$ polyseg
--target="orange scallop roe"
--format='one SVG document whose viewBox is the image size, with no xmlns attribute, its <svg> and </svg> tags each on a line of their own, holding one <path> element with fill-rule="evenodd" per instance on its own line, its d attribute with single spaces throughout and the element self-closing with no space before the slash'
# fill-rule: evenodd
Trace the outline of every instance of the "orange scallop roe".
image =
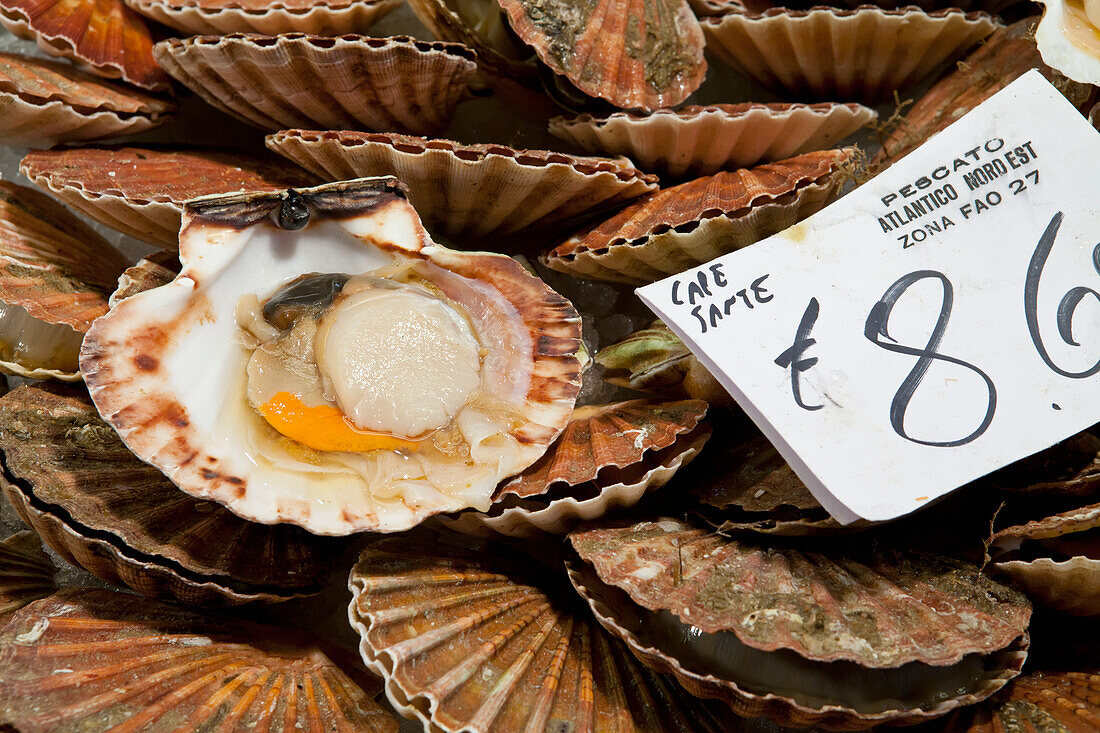
<svg viewBox="0 0 1100 733">
<path fill-rule="evenodd" d="M 302 402 L 299 396 L 286 391 L 280 391 L 259 407 L 259 411 L 268 423 L 284 436 L 317 450 L 325 451 L 362 452 L 374 450 L 417 449 L 421 443 L 382 434 L 364 431 L 354 426 L 338 408 L 329 405 L 307 406 Z"/>
</svg>

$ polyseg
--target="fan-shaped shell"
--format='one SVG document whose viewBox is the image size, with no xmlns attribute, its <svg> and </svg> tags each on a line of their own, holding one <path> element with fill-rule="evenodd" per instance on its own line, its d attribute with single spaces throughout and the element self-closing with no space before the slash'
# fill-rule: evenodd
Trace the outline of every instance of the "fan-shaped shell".
<svg viewBox="0 0 1100 733">
<path fill-rule="evenodd" d="M 517 562 L 505 558 L 518 553 L 498 547 L 476 552 L 452 548 L 438 542 L 414 542 L 399 538 L 378 541 L 363 552 L 348 581 L 353 597 L 349 610 L 350 621 L 361 637 L 360 651 L 366 664 L 384 677 L 387 697 L 402 714 L 422 722 L 427 730 L 480 733 L 499 730 L 648 731 L 717 730 L 707 719 L 707 709 L 700 701 L 688 699 L 672 681 L 650 673 L 585 617 L 573 612 L 568 592 L 560 592 L 550 570 L 533 559 Z"/>
<path fill-rule="evenodd" d="M 989 481 L 998 488 L 1008 492 L 1031 495 L 1078 497 L 1089 497 L 1100 491 L 1100 437 L 1087 430 L 1033 455 L 1009 465 L 989 476 Z"/>
<path fill-rule="evenodd" d="M 152 36 L 144 20 L 124 5 L 122 0 L 4 0 L 0 5 L 0 24 L 16 35 L 36 41 L 42 50 L 53 55 L 73 59 L 80 66 L 100 76 L 118 78 L 145 89 L 166 90 L 170 85 L 169 77 L 155 63 L 152 56 Z"/>
<path fill-rule="evenodd" d="M 120 301 L 130 296 L 171 282 L 179 273 L 181 266 L 179 261 L 178 254 L 166 251 L 158 251 L 147 256 L 125 271 L 119 278 L 118 286 L 109 299 L 109 304 L 112 308 Z"/>
<path fill-rule="evenodd" d="M 139 457 L 156 465 L 189 494 L 221 502 L 241 516 L 261 523 L 293 522 L 320 534 L 406 530 L 433 514 L 487 503 L 498 481 L 534 463 L 565 426 L 579 391 L 580 318 L 570 304 L 505 255 L 456 252 L 432 243 L 394 178 L 357 180 L 298 190 L 294 195 L 310 213 L 308 227 L 298 236 L 277 228 L 274 217 L 292 192 L 213 197 L 189 201 L 181 241 L 182 275 L 170 284 L 121 301 L 85 337 L 82 356 L 85 378 L 97 407 Z M 455 278 L 438 285 L 456 298 L 473 297 L 479 310 L 470 317 L 484 336 L 488 379 L 493 379 L 499 404 L 508 410 L 508 426 L 488 435 L 501 452 L 477 482 L 446 492 L 429 484 L 413 497 L 371 495 L 372 474 L 353 472 L 328 481 L 251 460 L 252 437 L 267 426 L 243 398 L 235 376 L 244 372 L 247 358 L 232 340 L 240 333 L 235 314 L 238 298 L 248 293 L 268 295 L 305 272 L 369 272 L 396 264 L 420 267 L 427 273 L 451 273 Z M 191 365 L 179 355 L 182 349 L 203 354 L 204 370 L 227 378 L 195 381 Z M 240 406 L 230 410 L 210 409 L 221 404 Z"/>
<path fill-rule="evenodd" d="M 1095 535 L 1100 527 L 1100 503 L 1083 507 L 998 531 L 993 537 L 991 552 L 997 569 L 1047 606 L 1076 615 L 1091 616 L 1100 615 L 1100 557 L 1094 549 L 1087 555 L 1073 543 L 1079 540 L 1082 545 L 1090 539 L 1096 545 Z M 1032 542 L 1046 546 L 1052 540 L 1054 546 L 1031 549 L 1024 544 Z M 1035 552 L 1049 556 L 1034 557 Z"/>
<path fill-rule="evenodd" d="M 264 0 L 126 0 L 128 5 L 142 14 L 186 34 L 221 34 L 243 32 L 274 34 L 296 32 L 336 36 L 347 33 L 360 33 L 402 4 L 400 0 L 277 0 L 271 3 Z"/>
<path fill-rule="evenodd" d="M 0 457 L 4 471 L 4 491 L 22 518 L 59 554 L 107 581 L 123 583 L 146 595 L 174 597 L 187 603 L 228 605 L 257 600 L 276 602 L 320 591 L 329 560 L 342 546 L 292 526 L 266 526 L 244 521 L 215 503 L 194 499 L 178 489 L 156 469 L 136 459 L 98 414 L 83 390 L 24 385 L 0 399 Z"/>
<path fill-rule="evenodd" d="M 8 615 L 31 602 L 52 594 L 56 589 L 53 579 L 56 568 L 45 553 L 37 536 L 31 531 L 20 531 L 0 542 L 0 621 L 5 621 Z"/>
<path fill-rule="evenodd" d="M 821 99 L 854 99 L 873 104 L 924 78 L 997 29 L 999 23 L 985 13 L 966 13 L 953 9 L 929 13 L 910 6 L 893 11 L 865 5 L 853 10 L 817 7 L 809 10 L 771 9 L 757 15 L 737 8 L 722 16 L 702 20 L 708 49 L 764 86 L 795 95 L 806 95 Z"/>
<path fill-rule="evenodd" d="M 62 142 L 82 141 L 140 132 L 162 124 L 174 110 L 174 105 L 152 96 L 81 73 L 66 64 L 4 53 L 0 55 L 0 139 L 10 145 L 50 145 Z"/>
<path fill-rule="evenodd" d="M 568 425 L 542 458 L 516 477 L 502 484 L 494 495 L 494 503 L 487 513 L 467 511 L 444 523 L 470 534 L 483 534 L 486 529 L 512 536 L 535 536 L 542 532 L 562 534 L 583 520 L 596 519 L 613 509 L 634 506 L 646 493 L 662 487 L 683 466 L 693 460 L 710 436 L 710 427 L 701 422 L 706 413 L 707 403 L 697 400 L 664 403 L 642 400 L 577 407 Z"/>
<path fill-rule="evenodd" d="M 203 36 L 163 41 L 154 47 L 154 57 L 174 78 L 200 95 L 210 104 L 250 124 L 272 131 L 290 127 L 315 127 L 333 129 L 399 130 L 427 134 L 441 131 L 448 123 L 477 67 L 472 51 L 457 44 L 418 41 L 406 36 L 386 38 L 346 35 L 337 38 L 296 34 L 268 36 L 234 34 L 226 36 Z"/>
<path fill-rule="evenodd" d="M 583 277 L 638 284 L 649 283 L 703 263 L 789 227 L 825 206 L 839 190 L 844 178 L 840 173 L 852 156 L 847 148 L 809 153 L 775 163 L 734 171 L 725 171 L 665 189 L 631 204 L 604 222 L 585 228 L 542 256 L 543 263 L 556 270 Z"/>
<path fill-rule="evenodd" d="M 75 359 L 82 336 L 93 320 L 107 312 L 107 295 L 129 261 L 90 228 L 51 198 L 33 189 L 8 182 L 0 182 L 0 345 L 0 370 L 31 378 L 80 379 Z"/>
<path fill-rule="evenodd" d="M 1000 733 L 1008 731 L 1015 733 L 1089 733 L 1100 729 L 1100 672 L 1091 671 L 1040 671 L 1018 678 L 999 696 L 989 703 L 957 713 L 950 722 L 941 728 L 946 733 Z"/>
<path fill-rule="evenodd" d="M 637 0 L 582 3 L 549 3 L 536 0 L 497 0 L 507 14 L 510 25 L 521 40 L 533 48 L 543 63 L 588 95 L 605 99 L 616 107 L 650 109 L 676 105 L 688 97 L 704 80 L 707 65 L 703 57 L 704 39 L 697 20 L 684 0 Z"/>
<path fill-rule="evenodd" d="M 740 168 L 791 157 L 801 153 L 829 147 L 876 119 L 875 111 L 858 104 L 743 103 L 684 107 L 678 110 L 663 109 L 649 114 L 621 112 L 601 117 L 585 115 L 570 119 L 558 117 L 548 123 L 551 133 L 592 153 L 627 156 L 642 169 L 675 179 L 690 176 L 711 175 L 722 169 Z"/>
<path fill-rule="evenodd" d="M 20 172 L 38 186 L 49 191 L 74 208 L 109 227 L 165 249 L 177 249 L 183 201 L 201 196 L 242 191 L 277 190 L 289 185 L 308 185 L 312 179 L 304 173 L 287 166 L 241 154 L 199 149 L 164 149 L 121 147 L 82 147 L 31 151 L 20 162 Z"/>
<path fill-rule="evenodd" d="M 1030 69 L 1037 69 L 1052 82 L 1077 106 L 1081 106 L 1090 95 L 1091 87 L 1072 82 L 1042 63 L 1034 38 L 1035 19 L 1028 18 L 998 30 L 959 64 L 959 68 L 946 75 L 917 101 L 883 143 L 883 147 L 873 160 L 876 166 L 898 161 L 933 135 L 946 127 Z"/>
<path fill-rule="evenodd" d="M 656 189 L 656 177 L 637 171 L 625 161 L 577 157 L 548 151 L 516 150 L 500 145 L 471 145 L 395 134 L 286 130 L 267 137 L 268 147 L 311 171 L 332 181 L 364 176 L 393 175 L 408 185 L 410 200 L 431 231 L 459 241 L 503 235 L 523 229 L 547 226 L 621 204 Z"/>
<path fill-rule="evenodd" d="M 1039 0 L 1044 7 L 1043 16 L 1035 32 L 1035 39 L 1040 53 L 1044 62 L 1074 81 L 1089 84 L 1100 84 L 1100 45 L 1097 41 L 1098 28 L 1093 20 L 1086 14 L 1084 4 L 1080 2 L 1069 3 L 1064 0 Z"/>
<path fill-rule="evenodd" d="M 0 633 L 0 718 L 24 733 L 118 729 L 147 730 L 355 730 L 396 733 L 398 724 L 350 677 L 329 659 L 314 639 L 299 630 L 254 624 L 231 619 L 204 616 L 173 606 L 106 590 L 68 589 L 20 610 Z"/>
</svg>

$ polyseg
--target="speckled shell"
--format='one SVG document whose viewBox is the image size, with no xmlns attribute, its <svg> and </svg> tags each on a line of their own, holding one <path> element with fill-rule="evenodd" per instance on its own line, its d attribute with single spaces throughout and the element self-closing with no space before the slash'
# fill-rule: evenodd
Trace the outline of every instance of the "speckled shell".
<svg viewBox="0 0 1100 733">
<path fill-rule="evenodd" d="M 274 35 L 281 33 L 297 32 L 335 36 L 347 33 L 360 33 L 400 5 L 402 0 L 277 0 L 273 3 L 262 0 L 126 0 L 128 5 L 142 14 L 188 35 L 252 32 Z"/>
<path fill-rule="evenodd" d="M 277 190 L 289 185 L 308 185 L 313 179 L 303 172 L 292 167 L 240 154 L 198 149 L 166 149 L 119 147 L 83 147 L 32 151 L 20 162 L 20 172 L 38 186 L 49 191 L 74 208 L 105 225 L 159 247 L 173 250 L 177 248 L 183 202 L 199 196 L 242 191 Z"/>
<path fill-rule="evenodd" d="M 852 10 L 819 7 L 808 10 L 789 10 L 774 8 L 756 15 L 737 8 L 722 16 L 702 20 L 708 49 L 764 86 L 795 95 L 806 95 L 821 99 L 855 99 L 872 105 L 919 81 L 990 34 L 1000 25 L 991 16 L 981 13 L 966 14 L 955 9 L 929 13 L 912 7 L 890 10 L 867 6 Z"/>
<path fill-rule="evenodd" d="M 348 581 L 353 597 L 349 610 L 350 621 L 361 637 L 360 651 L 366 664 L 384 677 L 387 697 L 402 714 L 423 723 L 425 731 L 484 733 L 491 731 L 544 730 L 607 733 L 723 730 L 707 721 L 705 704 L 688 698 L 673 681 L 650 673 L 583 615 L 571 612 L 569 596 L 551 570 L 509 548 L 491 547 L 476 553 L 435 543 L 396 538 L 377 542 L 363 552 Z"/>
<path fill-rule="evenodd" d="M 1011 683 L 1004 693 L 988 703 L 956 713 L 939 729 L 946 733 L 1090 733 L 1100 729 L 1100 672 L 1091 671 L 1039 671 L 1019 678 Z"/>
<path fill-rule="evenodd" d="M 498 236 L 533 227 L 543 227 L 597 211 L 612 208 L 656 189 L 656 177 L 637 171 L 626 161 L 577 157 L 548 151 L 516 150 L 500 145 L 471 145 L 395 134 L 286 130 L 267 137 L 268 147 L 320 176 L 336 181 L 360 176 L 393 175 L 409 186 L 409 198 L 431 232 L 460 241 Z"/>
<path fill-rule="evenodd" d="M 616 107 L 650 109 L 672 106 L 684 101 L 703 81 L 706 71 L 703 49 L 705 44 L 701 29 L 685 0 L 606 0 L 588 3 L 546 2 L 539 0 L 496 0 L 507 15 L 512 29 L 554 73 L 564 76 L 585 94 L 603 99 Z"/>
<path fill-rule="evenodd" d="M 994 533 L 990 552 L 994 561 L 994 567 L 1045 605 L 1064 612 L 1085 616 L 1100 616 L 1100 559 L 1081 555 L 1072 556 L 1060 562 L 1050 557 L 1039 557 L 1033 560 L 1012 558 L 1010 553 L 1026 541 L 1059 538 L 1100 528 L 1100 504 L 1093 504 L 1020 525 L 1007 528 Z"/>
<path fill-rule="evenodd" d="M 1035 32 L 1035 39 L 1040 53 L 1044 62 L 1071 79 L 1084 84 L 1100 84 L 1100 50 L 1095 46 L 1091 49 L 1084 48 L 1070 38 L 1064 28 L 1082 24 L 1086 25 L 1086 32 L 1093 44 L 1097 43 L 1096 38 L 1097 28 L 1085 18 L 1074 18 L 1068 15 L 1066 0 L 1038 0 L 1044 7 L 1042 18 Z M 1083 16 L 1081 5 L 1077 4 L 1077 12 Z"/>
<path fill-rule="evenodd" d="M 120 301 L 130 296 L 171 282 L 179 273 L 181 266 L 177 253 L 165 251 L 158 251 L 147 256 L 128 269 L 119 277 L 118 286 L 109 298 L 109 304 L 112 308 Z"/>
<path fill-rule="evenodd" d="M 649 114 L 621 112 L 602 117 L 583 115 L 571 119 L 556 117 L 548 125 L 551 133 L 591 153 L 627 156 L 641 168 L 672 179 L 713 174 L 720 170 L 746 167 L 832 146 L 860 128 L 874 121 L 877 116 L 873 110 L 858 104 L 743 103 L 684 107 L 678 110 L 663 109 Z"/>
<path fill-rule="evenodd" d="M 269 36 L 235 34 L 226 36 L 203 36 L 163 41 L 154 47 L 154 57 L 172 76 L 214 106 L 252 125 L 272 131 L 290 127 L 314 127 L 332 129 L 399 130 L 423 134 L 438 133 L 448 124 L 477 67 L 473 52 L 457 44 L 418 41 L 406 36 L 386 38 L 346 35 L 337 38 L 296 34 Z"/>
<path fill-rule="evenodd" d="M 883 143 L 883 147 L 872 163 L 879 167 L 898 161 L 933 135 L 946 127 L 1030 69 L 1037 69 L 1060 89 L 1077 106 L 1083 104 L 1090 91 L 1089 86 L 1073 83 L 1041 62 L 1034 38 L 1035 19 L 1029 18 L 997 30 L 953 71 L 938 82 L 917 101 Z"/>
<path fill-rule="evenodd" d="M 842 173 L 852 154 L 847 148 L 809 153 L 775 163 L 734 171 L 725 171 L 665 189 L 631 204 L 605 221 L 582 230 L 542 256 L 543 263 L 556 270 L 583 277 L 643 285 L 703 263 L 785 229 L 825 206 L 838 192 L 844 180 Z"/>
<path fill-rule="evenodd" d="M 489 530 L 515 537 L 533 537 L 545 532 L 561 535 L 583 521 L 599 518 L 611 510 L 633 506 L 648 492 L 662 487 L 683 466 L 688 464 L 702 449 L 710 435 L 710 427 L 701 422 L 708 405 L 698 400 L 664 403 L 641 400 L 576 408 L 568 426 L 540 460 L 498 488 L 490 512 L 465 511 L 445 524 L 469 534 L 485 534 Z"/>
<path fill-rule="evenodd" d="M 122 0 L 3 0 L 0 4 L 0 24 L 16 35 L 36 41 L 39 47 L 47 53 L 72 59 L 81 67 L 100 76 L 118 78 L 145 89 L 166 90 L 170 86 L 168 77 L 155 63 L 152 56 L 152 36 L 144 20 L 124 5 Z"/>
<path fill-rule="evenodd" d="M 368 731 L 375 733 L 397 733 L 397 721 L 381 708 L 356 682 L 330 660 L 311 636 L 297 629 L 258 625 L 228 618 L 211 617 L 123 593 L 86 589 L 67 589 L 20 610 L 0 633 L 0 718 L 24 733 L 66 732 L 117 729 L 145 730 Z"/>
<path fill-rule="evenodd" d="M 53 579 L 56 568 L 45 553 L 37 536 L 31 531 L 20 531 L 0 542 L 0 627 L 2 627 L 10 614 L 31 602 L 52 594 L 57 589 Z"/>
<path fill-rule="evenodd" d="M 317 537 L 295 527 L 259 525 L 242 520 L 216 503 L 197 500 L 180 491 L 156 469 L 137 460 L 100 417 L 83 390 L 24 385 L 0 399 L 0 454 L 5 494 L 17 512 L 59 554 L 109 582 L 122 583 L 145 595 L 171 597 L 190 604 L 233 605 L 250 601 L 278 602 L 319 592 L 331 558 L 342 549 L 342 542 Z"/>
<path fill-rule="evenodd" d="M 15 309 L 7 308 L 8 318 L 3 320 L 2 338 L 18 351 L 50 337 L 57 327 L 67 327 L 77 334 L 86 332 L 92 321 L 107 312 L 107 295 L 128 263 L 127 259 L 90 228 L 51 198 L 33 189 L 8 182 L 0 182 L 0 305 L 21 308 L 23 313 L 17 319 Z M 55 378 L 72 381 L 80 378 L 76 370 L 54 368 L 44 361 L 37 364 L 27 361 L 25 353 L 5 361 L 0 353 L 0 371 L 37 379 Z M 73 335 L 67 348 L 79 349 L 78 338 Z"/>
<path fill-rule="evenodd" d="M 516 316 L 513 322 L 491 310 L 490 321 L 508 324 L 497 347 L 512 349 L 526 382 L 525 391 L 508 400 L 512 423 L 507 434 L 518 444 L 516 473 L 537 459 L 565 427 L 579 391 L 580 318 L 571 304 L 506 256 L 481 252 L 457 252 L 432 243 L 396 179 L 376 177 L 295 190 L 310 210 L 308 235 L 325 225 L 345 238 L 338 247 L 292 247 L 273 256 L 266 247 L 284 240 L 265 236 L 256 250 L 245 247 L 252 237 L 277 231 L 273 216 L 290 192 L 261 193 L 208 197 L 187 202 L 181 239 L 182 275 L 172 283 L 124 300 L 95 324 L 82 344 L 81 366 L 94 403 L 137 456 L 161 468 L 183 490 L 197 497 L 216 500 L 246 519 L 267 524 L 290 522 L 320 534 L 406 530 L 435 513 L 455 511 L 471 505 L 442 494 L 409 507 L 395 518 L 382 518 L 370 502 L 354 503 L 346 497 L 314 496 L 281 474 L 272 478 L 236 444 L 210 436 L 225 426 L 207 406 L 240 397 L 229 379 L 195 384 L 188 363 L 178 357 L 181 332 L 187 332 L 189 345 L 206 338 L 205 363 L 226 373 L 239 369 L 240 350 L 230 344 L 238 328 L 234 315 L 237 299 L 207 297 L 208 290 L 231 270 L 244 292 L 270 292 L 305 272 L 369 271 L 400 258 L 441 268 L 494 293 L 494 307 Z M 249 260 L 245 255 L 263 257 L 264 267 L 243 271 L 229 269 Z M 201 311 L 200 326 L 191 320 Z M 207 256 L 216 246 L 218 257 Z"/>
<path fill-rule="evenodd" d="M 816 725 L 835 730 L 855 730 L 886 722 L 908 724 L 943 715 L 954 708 L 986 698 L 1018 674 L 1024 661 L 1031 608 L 1023 594 L 984 578 L 976 566 L 954 560 L 867 547 L 852 557 L 834 550 L 826 554 L 781 547 L 759 547 L 730 540 L 671 518 L 629 526 L 619 523 L 573 532 L 569 539 L 581 558 L 594 566 L 593 581 L 586 586 L 583 566 L 575 566 L 571 578 L 606 628 L 627 641 L 633 651 L 657 671 L 673 673 L 693 694 L 726 700 L 742 717 L 766 715 L 782 725 Z M 945 668 L 973 655 L 982 656 L 983 675 L 948 698 L 935 697 L 916 704 L 890 700 L 884 709 L 858 710 L 820 698 L 798 699 L 709 674 L 689 660 L 673 658 L 635 636 L 638 625 L 632 603 L 654 612 L 671 614 L 694 633 L 728 632 L 752 650 L 786 655 L 784 664 L 848 661 L 864 669 L 885 671 L 909 663 Z M 835 675 L 846 675 L 844 666 L 835 666 Z M 790 671 L 790 684 L 797 684 L 797 672 Z"/>
<path fill-rule="evenodd" d="M 9 145 L 32 146 L 91 140 L 141 132 L 163 123 L 174 110 L 174 105 L 155 97 L 77 71 L 67 64 L 4 53 L 0 55 L 0 139 Z"/>
</svg>

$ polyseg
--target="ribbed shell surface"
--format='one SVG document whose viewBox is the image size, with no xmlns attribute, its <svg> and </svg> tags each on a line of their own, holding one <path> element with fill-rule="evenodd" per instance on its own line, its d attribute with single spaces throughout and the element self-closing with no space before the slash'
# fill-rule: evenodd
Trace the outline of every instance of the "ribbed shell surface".
<svg viewBox="0 0 1100 733">
<path fill-rule="evenodd" d="M 10 614 L 29 603 L 52 594 L 56 589 L 53 579 L 56 568 L 45 553 L 37 536 L 31 531 L 20 531 L 0 542 L 0 627 Z"/>
<path fill-rule="evenodd" d="M 142 14 L 186 34 L 264 33 L 269 35 L 296 32 L 334 36 L 349 33 L 361 33 L 378 20 L 401 5 L 401 0 L 279 0 L 272 2 L 249 0 L 126 0 L 128 5 Z"/>
<path fill-rule="evenodd" d="M 163 41 L 154 47 L 154 57 L 174 78 L 204 98 L 210 104 L 250 124 L 270 131 L 294 127 L 337 129 L 398 130 L 422 134 L 440 132 L 448 123 L 477 67 L 472 52 L 457 44 L 418 41 L 408 37 L 374 38 L 347 34 L 336 38 L 298 34 L 267 36 L 234 34 L 226 36 L 203 36 Z"/>
</svg>

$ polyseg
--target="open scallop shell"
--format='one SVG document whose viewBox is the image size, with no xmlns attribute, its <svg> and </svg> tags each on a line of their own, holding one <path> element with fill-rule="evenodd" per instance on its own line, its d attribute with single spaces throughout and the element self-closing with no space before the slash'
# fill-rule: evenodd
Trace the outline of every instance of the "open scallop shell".
<svg viewBox="0 0 1100 733">
<path fill-rule="evenodd" d="M 174 110 L 174 105 L 155 97 L 77 71 L 67 64 L 5 53 L 0 55 L 0 139 L 10 145 L 51 145 L 61 142 L 83 141 L 141 132 L 162 124 Z"/>
<path fill-rule="evenodd" d="M 777 547 L 767 548 L 731 541 L 671 518 L 629 526 L 611 525 L 577 531 L 569 536 L 575 551 L 593 567 L 574 566 L 573 581 L 608 630 L 626 640 L 636 654 L 656 670 L 673 673 L 693 694 L 724 699 L 742 716 L 767 715 L 781 724 L 855 730 L 881 723 L 913 723 L 986 698 L 1019 673 L 1025 655 L 1030 606 L 1022 595 L 983 577 L 976 566 L 945 558 L 866 547 L 830 550 L 827 554 Z"/>
<path fill-rule="evenodd" d="M 76 361 L 82 337 L 92 322 L 107 311 L 107 296 L 129 261 L 85 224 L 51 198 L 36 190 L 8 182 L 0 182 L 0 371 L 36 379 L 54 378 L 72 381 L 80 378 Z"/>
<path fill-rule="evenodd" d="M 509 234 L 525 228 L 544 227 L 600 210 L 613 208 L 656 188 L 656 177 L 637 171 L 626 161 L 578 157 L 548 151 L 517 150 L 501 145 L 473 145 L 394 134 L 323 131 L 286 130 L 267 137 L 268 147 L 320 176 L 336 181 L 361 176 L 394 175 L 408 185 L 410 200 L 431 231 L 459 241 Z"/>
<path fill-rule="evenodd" d="M 163 41 L 155 46 L 154 55 L 163 69 L 214 106 L 252 125 L 271 131 L 292 127 L 315 127 L 333 129 L 399 130 L 424 134 L 439 132 L 448 124 L 477 67 L 472 51 L 457 44 L 418 41 L 405 36 L 386 38 L 346 35 L 335 38 L 297 34 L 266 36 L 236 34 L 225 36 L 203 36 Z"/>
<path fill-rule="evenodd" d="M 780 162 L 734 171 L 726 171 L 667 188 L 627 206 L 606 221 L 585 228 L 542 256 L 543 263 L 552 268 L 576 276 L 642 285 L 679 272 L 745 246 L 788 227 L 825 206 L 838 192 L 844 180 L 842 173 L 852 154 L 847 148 L 806 153 Z"/>
<path fill-rule="evenodd" d="M 4 624 L 7 616 L 31 602 L 52 594 L 57 589 L 53 579 L 56 568 L 45 553 L 37 536 L 31 531 L 20 531 L 0 542 L 0 627 Z"/>
<path fill-rule="evenodd" d="M 808 95 L 821 99 L 851 99 L 873 104 L 924 78 L 997 29 L 998 22 L 984 13 L 965 14 L 956 8 L 929 13 L 912 6 L 891 11 L 865 5 L 853 10 L 818 7 L 807 10 L 770 9 L 757 15 L 737 8 L 722 16 L 701 21 L 710 50 L 763 85 L 797 95 Z"/>
<path fill-rule="evenodd" d="M 1064 0 L 1039 0 L 1044 7 L 1043 16 L 1035 32 L 1035 41 L 1044 62 L 1074 81 L 1089 84 L 1100 84 L 1100 40 L 1095 19 L 1087 16 L 1083 2 L 1068 2 Z"/>
<path fill-rule="evenodd" d="M 319 592 L 330 560 L 343 545 L 290 526 L 267 526 L 244 521 L 217 504 L 192 498 L 178 489 L 156 469 L 136 459 L 100 417 L 83 390 L 24 385 L 0 399 L 0 483 L 17 513 L 59 554 L 105 580 L 125 584 L 146 595 L 171 597 L 192 604 L 231 605 L 252 601 L 278 602 Z"/>
<path fill-rule="evenodd" d="M 1009 685 L 1003 694 L 988 703 L 953 714 L 950 719 L 937 729 L 943 733 L 1043 733 L 1047 731 L 1062 733 L 1089 733 L 1100 729 L 1100 672 L 1091 671 L 1038 671 L 1018 678 Z"/>
<path fill-rule="evenodd" d="M 289 192 L 210 197 L 187 202 L 181 240 L 182 274 L 172 283 L 123 300 L 93 327 L 83 344 L 82 366 L 94 403 L 137 455 L 159 467 L 187 493 L 223 503 L 240 516 L 262 523 L 292 522 L 320 534 L 404 530 L 434 514 L 487 504 L 498 482 L 535 462 L 566 425 L 579 390 L 580 317 L 569 303 L 505 255 L 453 252 L 430 241 L 397 180 L 387 178 L 356 180 Z M 250 352 L 233 342 L 241 334 L 235 315 L 238 299 L 248 293 L 267 296 L 304 273 L 365 273 L 396 265 L 415 267 L 452 298 L 473 300 L 478 309 L 470 317 L 485 348 L 483 375 L 494 391 L 490 395 L 509 410 L 508 427 L 475 439 L 484 461 L 466 460 L 477 468 L 476 476 L 445 491 L 410 477 L 415 497 L 397 485 L 392 496 L 372 496 L 372 472 L 329 467 L 321 450 L 306 455 L 267 436 L 274 431 L 245 400 L 241 384 Z M 278 227 L 276 218 L 292 195 L 309 213 L 305 228 L 296 234 Z M 217 379 L 194 380 L 195 366 L 179 354 L 202 354 L 202 373 L 219 375 Z"/>
<path fill-rule="evenodd" d="M 348 581 L 353 597 L 349 610 L 350 621 L 361 637 L 360 651 L 367 665 L 385 678 L 386 695 L 401 714 L 423 723 L 425 730 L 476 733 L 511 730 L 558 730 L 632 733 L 636 731 L 714 731 L 722 729 L 707 719 L 707 706 L 686 696 L 671 680 L 650 673 L 598 627 L 573 610 L 574 602 L 550 569 L 531 558 L 515 562 L 517 551 L 497 546 L 476 552 L 448 547 L 440 543 L 395 538 L 378 542 L 364 550 Z"/>
<path fill-rule="evenodd" d="M 107 590 L 67 589 L 20 610 L 0 635 L 0 719 L 26 733 L 119 729 L 144 730 L 214 730 L 329 731 L 360 730 L 375 733 L 397 733 L 397 721 L 328 657 L 314 638 L 297 629 L 260 625 L 232 619 L 205 616 L 177 607 Z"/>
<path fill-rule="evenodd" d="M 672 106 L 684 101 L 703 81 L 707 69 L 703 55 L 704 39 L 698 23 L 685 0 L 641 0 L 554 4 L 530 0 L 497 0 L 508 17 L 510 27 L 522 41 L 533 48 L 541 60 L 555 73 L 564 76 L 586 95 L 604 99 L 616 107 L 650 109 Z"/>
<path fill-rule="evenodd" d="M 278 190 L 290 185 L 307 185 L 313 180 L 303 172 L 284 165 L 241 154 L 199 149 L 165 149 L 122 147 L 80 147 L 30 151 L 20 163 L 20 172 L 38 186 L 49 191 L 74 208 L 109 227 L 164 249 L 177 249 L 183 202 L 199 196 L 242 191 Z"/>
<path fill-rule="evenodd" d="M 710 428 L 701 422 L 707 411 L 706 403 L 696 400 L 666 403 L 636 400 L 577 408 L 562 434 L 541 459 L 517 476 L 501 485 L 493 496 L 494 503 L 487 513 L 468 511 L 444 522 L 453 528 L 472 534 L 483 534 L 488 530 L 516 537 L 531 537 L 543 532 L 562 534 L 583 520 L 597 519 L 613 509 L 633 506 L 648 492 L 662 487 L 683 466 L 693 460 L 710 436 Z"/>
<path fill-rule="evenodd" d="M 347 33 L 360 33 L 402 4 L 400 0 L 278 0 L 271 2 L 264 0 L 126 0 L 128 5 L 144 15 L 187 34 L 221 34 L 241 32 L 254 32 L 272 35 L 282 33 L 297 32 L 335 36 Z"/>
<path fill-rule="evenodd" d="M 1007 528 L 994 534 L 990 551 L 996 568 L 1038 600 L 1054 609 L 1082 616 L 1100 616 L 1100 554 L 1097 549 L 1100 532 L 1100 504 L 1093 504 L 1020 525 Z"/>
<path fill-rule="evenodd" d="M 570 119 L 559 117 L 550 120 L 549 131 L 556 136 L 574 144 L 591 153 L 627 156 L 641 168 L 671 178 L 710 175 L 720 170 L 745 167 L 786 158 L 805 152 L 830 147 L 876 119 L 875 111 L 858 104 L 743 103 L 684 107 L 678 110 L 664 109 L 648 114 L 621 112 L 602 117 L 583 115 Z"/>
<path fill-rule="evenodd" d="M 170 79 L 154 61 L 152 55 L 152 35 L 143 18 L 129 9 L 121 0 L 4 0 L 0 5 L 0 24 L 16 35 L 36 41 L 41 50 L 53 55 L 70 58 L 83 68 L 98 75 L 122 80 L 149 90 L 161 91 L 170 88 Z"/>
</svg>

